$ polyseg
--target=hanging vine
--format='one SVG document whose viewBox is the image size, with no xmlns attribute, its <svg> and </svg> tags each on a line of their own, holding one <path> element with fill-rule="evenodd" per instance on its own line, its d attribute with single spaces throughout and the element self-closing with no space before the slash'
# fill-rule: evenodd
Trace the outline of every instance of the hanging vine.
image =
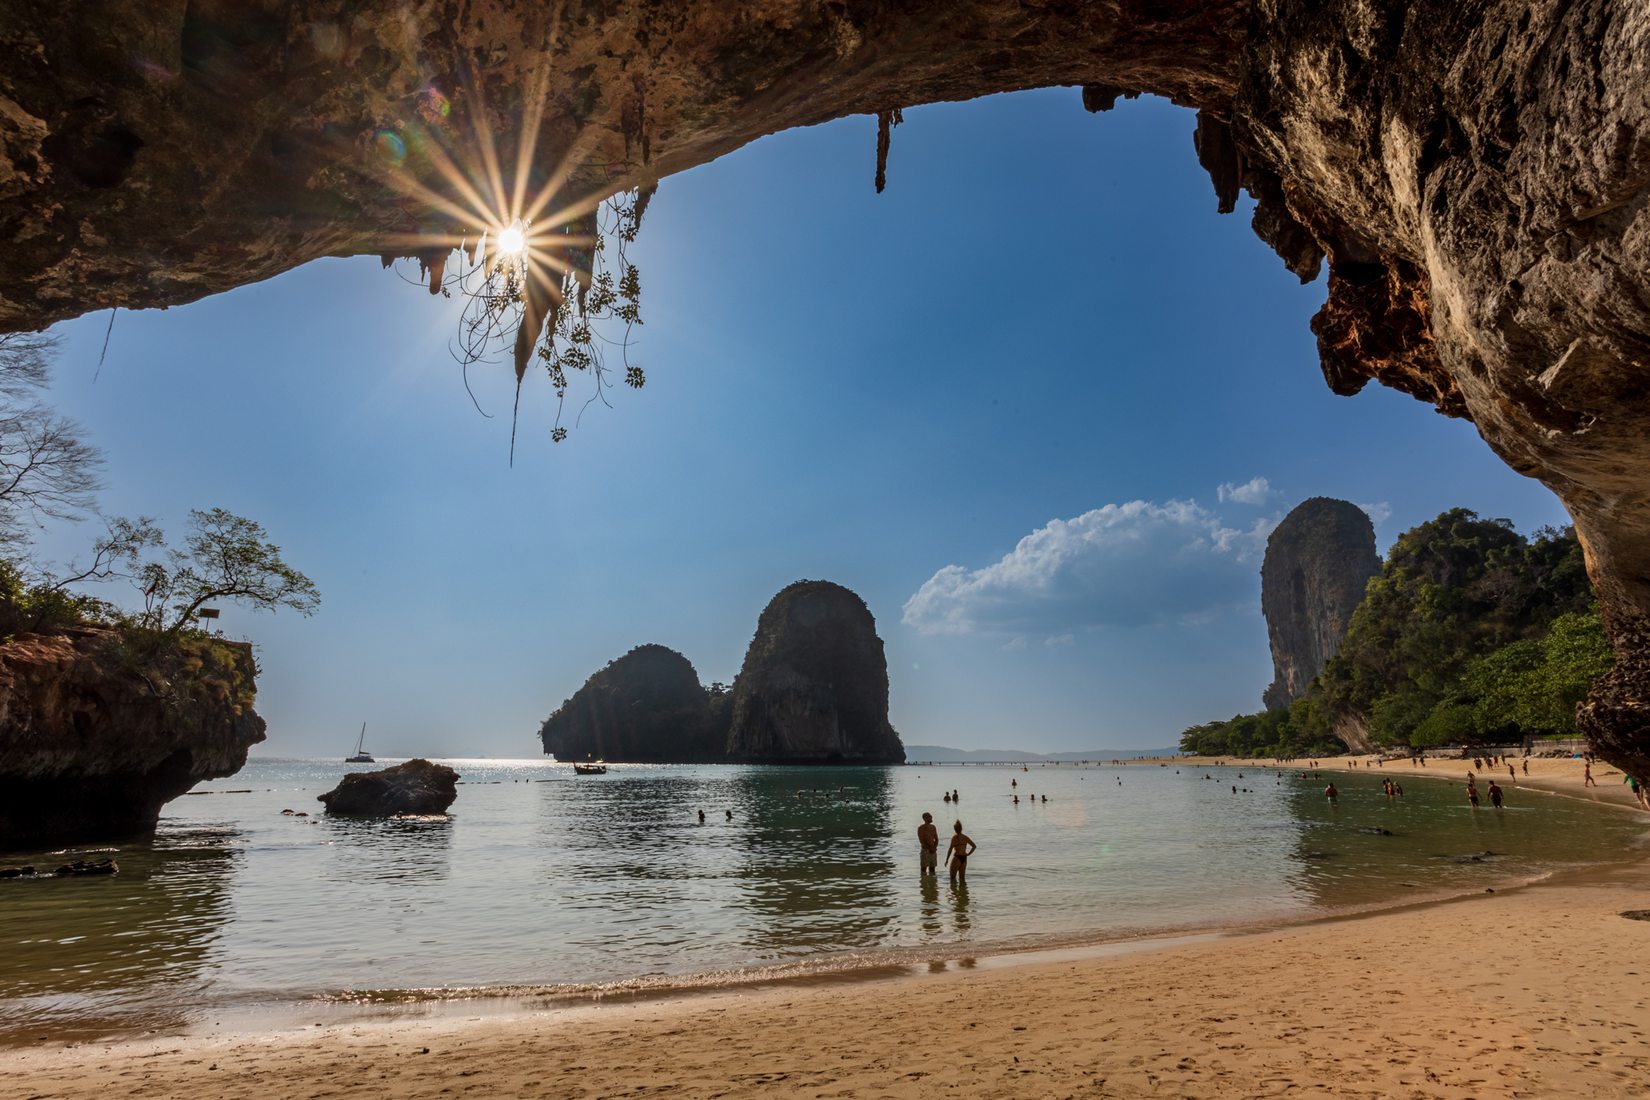
<svg viewBox="0 0 1650 1100">
<path fill-rule="evenodd" d="M 518 225 L 462 244 L 463 261 L 454 272 L 442 270 L 448 254 L 419 256 L 420 276 L 434 292 L 463 299 L 458 333 L 450 349 L 462 368 L 468 392 L 470 365 L 500 361 L 508 347 L 516 368 L 516 405 L 512 415 L 511 452 L 513 456 L 521 387 L 531 365 L 546 371 L 557 399 L 557 413 L 549 432 L 552 442 L 563 442 L 570 430 L 564 422 L 573 401 L 579 403 L 573 426 L 594 401 L 609 404 L 606 391 L 619 382 L 637 390 L 646 383 L 643 368 L 630 360 L 633 329 L 640 324 L 641 273 L 628 256 L 657 185 L 650 185 L 608 197 L 586 213 L 567 218 L 548 230 Z"/>
</svg>

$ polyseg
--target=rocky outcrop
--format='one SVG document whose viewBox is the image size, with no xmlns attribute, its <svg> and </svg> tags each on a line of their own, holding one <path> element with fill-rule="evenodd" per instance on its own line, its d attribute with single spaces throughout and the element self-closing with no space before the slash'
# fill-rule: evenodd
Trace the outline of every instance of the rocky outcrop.
<svg viewBox="0 0 1650 1100">
<path fill-rule="evenodd" d="M 67 4 L 16 4 L 0 36 L 0 327 L 28 329 L 98 308 L 176 305 L 332 254 L 412 255 L 439 270 L 453 246 L 499 224 L 503 213 L 475 207 L 495 179 L 558 182 L 551 210 L 699 165 L 766 133 L 852 114 L 877 115 L 886 134 L 901 107 L 1039 86 L 1080 85 L 1090 111 L 1145 91 L 1199 109 L 1195 148 L 1226 211 L 1246 189 L 1255 199 L 1254 229 L 1303 280 L 1327 266 L 1328 299 L 1313 323 L 1326 382 L 1347 395 L 1374 379 L 1471 420 L 1498 456 L 1557 492 L 1575 519 L 1618 661 L 1580 716 L 1603 755 L 1633 773 L 1650 774 L 1650 401 L 1643 400 L 1650 346 L 1650 95 L 1647 0 L 1588 0 L 1540 6 L 1506 0 L 1216 0 L 1195 4 L 1022 3 L 1017 0 L 799 0 L 519 3 L 509 0 L 157 0 L 100 7 L 96 20 Z"/>
<path fill-rule="evenodd" d="M 120 633 L 84 627 L 62 635 L 23 635 L 0 645 L 0 850 L 146 834 L 154 830 L 162 806 L 202 780 L 235 774 L 244 764 L 249 747 L 264 740 L 264 722 L 253 710 L 255 665 L 250 645 L 209 639 L 185 639 L 164 658 L 131 653 Z"/>
<path fill-rule="evenodd" d="M 726 748 L 731 759 L 752 762 L 869 763 L 903 763 L 904 749 L 888 718 L 888 676 L 883 644 L 876 631 L 874 618 L 861 598 L 844 587 L 825 581 L 799 581 L 780 591 L 763 611 L 733 689 L 733 715 Z"/>
<path fill-rule="evenodd" d="M 659 645 L 641 645 L 592 676 L 540 726 L 544 752 L 575 762 L 591 758 L 623 762 L 715 763 L 899 763 L 905 752 L 888 719 L 888 676 L 883 647 L 870 612 L 856 593 L 826 581 L 801 581 L 782 590 L 763 611 L 742 668 L 731 689 L 701 687 L 692 664 L 679 653 Z"/>
<path fill-rule="evenodd" d="M 399 765 L 375 771 L 346 774 L 334 789 L 317 797 L 324 805 L 328 814 L 343 816 L 378 817 L 401 815 L 435 815 L 445 813 L 457 797 L 456 784 L 460 776 L 451 767 L 416 758 Z"/>
<path fill-rule="evenodd" d="M 1308 499 L 1293 509 L 1270 535 L 1262 568 L 1262 611 L 1266 621 L 1274 667 L 1274 681 L 1264 692 L 1265 707 L 1280 711 L 1302 695 L 1343 640 L 1353 611 L 1363 599 L 1367 580 L 1382 571 L 1372 525 L 1365 511 L 1346 501 L 1319 497 Z"/>
<path fill-rule="evenodd" d="M 623 762 L 717 762 L 725 759 L 726 706 L 712 706 L 712 693 L 703 688 L 691 663 L 682 654 L 658 644 L 640 645 L 593 675 L 542 724 L 540 735 L 544 751 L 565 762 L 598 759 Z"/>
</svg>

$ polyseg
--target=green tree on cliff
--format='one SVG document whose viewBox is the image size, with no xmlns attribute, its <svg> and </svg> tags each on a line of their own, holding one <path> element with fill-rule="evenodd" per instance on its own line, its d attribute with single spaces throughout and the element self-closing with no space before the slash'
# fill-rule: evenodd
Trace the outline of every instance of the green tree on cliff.
<svg viewBox="0 0 1650 1100">
<path fill-rule="evenodd" d="M 1570 530 L 1543 529 L 1526 541 L 1506 520 L 1484 519 L 1465 509 L 1452 509 L 1400 536 L 1349 622 L 1346 637 L 1304 696 L 1282 711 L 1190 727 L 1182 737 L 1183 748 L 1235 755 L 1309 755 L 1332 738 L 1338 723 L 1362 720 L 1375 744 L 1408 746 L 1514 739 L 1573 731 L 1575 706 L 1612 660 L 1593 599 L 1579 542 Z"/>
<path fill-rule="evenodd" d="M 268 541 L 262 525 L 219 508 L 191 511 L 190 530 L 182 548 L 170 551 L 167 562 L 147 561 L 136 574 L 144 590 L 145 608 L 139 621 L 145 626 L 171 635 L 194 623 L 201 608 L 209 602 L 228 600 L 268 612 L 284 606 L 308 617 L 319 606 L 320 594 L 312 580 L 283 561 L 279 547 Z"/>
</svg>

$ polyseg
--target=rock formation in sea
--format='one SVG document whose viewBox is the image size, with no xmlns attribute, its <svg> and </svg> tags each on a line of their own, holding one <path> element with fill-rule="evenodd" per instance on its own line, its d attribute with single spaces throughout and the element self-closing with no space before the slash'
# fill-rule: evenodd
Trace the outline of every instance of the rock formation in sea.
<svg viewBox="0 0 1650 1100">
<path fill-rule="evenodd" d="M 826 581 L 799 581 L 778 593 L 763 611 L 740 672 L 730 689 L 701 687 L 693 666 L 683 655 L 658 644 L 641 645 L 594 674 L 541 725 L 544 752 L 575 763 L 589 758 L 621 762 L 899 763 L 905 752 L 888 719 L 889 682 L 883 646 L 865 602 L 847 588 Z"/>
<path fill-rule="evenodd" d="M 52 635 L 23 634 L 0 645 L 0 848 L 14 849 L 152 833 L 162 806 L 202 780 L 232 775 L 244 765 L 249 747 L 264 740 L 264 722 L 253 710 L 255 666 L 250 644 L 186 638 L 178 651 L 163 658 L 135 656 L 117 631 L 86 627 Z"/>
<path fill-rule="evenodd" d="M 627 762 L 715 762 L 725 759 L 726 706 L 712 708 L 711 692 L 702 686 L 692 665 L 683 655 L 662 645 L 644 643 L 595 673 L 541 725 L 543 750 L 566 762 L 593 759 Z"/>
<path fill-rule="evenodd" d="M 1367 580 L 1382 570 L 1371 522 L 1364 510 L 1346 501 L 1316 496 L 1296 506 L 1270 535 L 1262 568 L 1262 611 L 1266 621 L 1274 667 L 1274 680 L 1262 696 L 1268 710 L 1283 710 L 1300 695 L 1342 643 L 1354 608 L 1363 600 Z"/>
<path fill-rule="evenodd" d="M 1650 347 L 1650 66 L 1643 0 L 1589 0 L 1545 5 L 1447 0 L 1214 0 L 1193 4 L 1022 3 L 1018 0 L 706 0 L 549 4 L 509 0 L 357 1 L 158 0 L 122 5 L 12 4 L 0 63 L 0 329 L 23 331 L 94 310 L 167 306 L 255 282 L 322 256 L 413 255 L 438 279 L 455 246 L 496 228 L 507 211 L 475 212 L 468 198 L 496 152 L 507 179 L 559 181 L 550 208 L 656 181 L 777 131 L 854 114 L 876 116 L 876 171 L 868 125 L 866 186 L 881 182 L 901 108 L 1028 88 L 1082 85 L 1080 106 L 1096 113 L 1145 92 L 1197 109 L 1193 148 L 1225 212 L 1252 196 L 1254 230 L 1304 282 L 1327 268 L 1327 301 L 1312 322 L 1324 378 L 1336 394 L 1352 395 L 1373 379 L 1466 419 L 1509 466 L 1552 487 L 1575 520 L 1617 661 L 1579 713 L 1597 751 L 1632 774 L 1650 774 L 1650 467 L 1650 403 L 1642 399 Z"/>
<path fill-rule="evenodd" d="M 395 766 L 374 771 L 345 774 L 335 789 L 316 797 L 324 804 L 328 814 L 343 816 L 374 817 L 401 815 L 431 815 L 445 813 L 457 797 L 456 785 L 460 775 L 451 767 L 416 758 Z"/>
<path fill-rule="evenodd" d="M 781 590 L 764 609 L 733 688 L 733 714 L 726 747 L 730 759 L 754 762 L 902 763 L 905 758 L 903 747 L 888 719 L 888 676 L 883 644 L 876 632 L 875 621 L 863 600 L 849 589 L 827 581 L 799 581 Z"/>
</svg>

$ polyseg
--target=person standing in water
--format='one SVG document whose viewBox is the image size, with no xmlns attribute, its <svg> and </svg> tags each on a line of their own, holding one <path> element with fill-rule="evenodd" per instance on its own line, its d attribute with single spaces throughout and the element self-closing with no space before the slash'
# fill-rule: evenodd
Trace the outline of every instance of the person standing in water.
<svg viewBox="0 0 1650 1100">
<path fill-rule="evenodd" d="M 1332 782 L 1325 787 L 1324 793 L 1328 801 L 1332 803 L 1336 803 L 1338 796 L 1338 791 Z"/>
<path fill-rule="evenodd" d="M 966 883 L 966 864 L 968 856 L 976 850 L 977 846 L 974 841 L 964 833 L 962 823 L 958 819 L 954 824 L 954 832 L 948 851 L 948 863 L 950 879 L 953 884 Z"/>
<path fill-rule="evenodd" d="M 937 874 L 937 856 L 938 838 L 937 827 L 932 823 L 932 814 L 925 812 L 922 816 L 922 823 L 918 826 L 917 831 L 920 847 L 920 875 Z"/>
</svg>

